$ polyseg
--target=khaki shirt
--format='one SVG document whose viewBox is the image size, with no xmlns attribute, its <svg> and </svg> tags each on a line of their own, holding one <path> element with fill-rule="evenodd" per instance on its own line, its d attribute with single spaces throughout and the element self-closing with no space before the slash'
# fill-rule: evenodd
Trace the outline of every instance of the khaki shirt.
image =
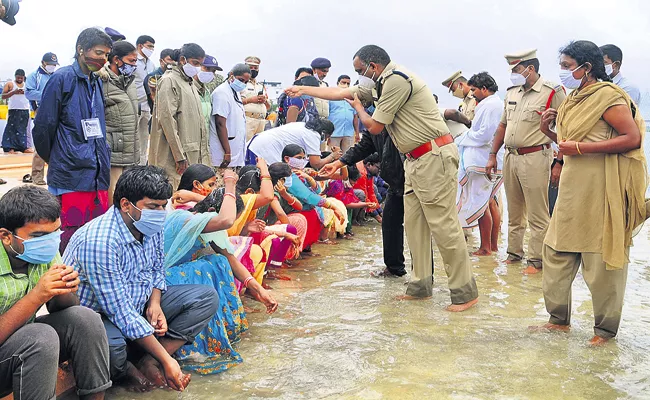
<svg viewBox="0 0 650 400">
<path fill-rule="evenodd" d="M 407 153 L 427 142 L 432 142 L 433 154 L 439 154 L 439 149 L 432 140 L 450 133 L 439 111 L 438 106 L 432 93 L 423 80 L 411 72 L 391 61 L 380 76 L 375 89 L 370 90 L 357 85 L 350 88 L 352 94 L 357 94 L 361 101 L 374 104 L 376 108 L 372 116 L 374 120 L 385 125 L 398 150 L 402 153 Z M 396 70 L 408 75 L 409 81 L 400 76 L 392 73 Z M 381 97 L 377 98 L 377 88 L 381 88 Z"/>
<path fill-rule="evenodd" d="M 540 131 L 541 114 L 545 111 L 547 102 L 553 90 L 556 90 L 549 108 L 558 109 L 566 96 L 562 86 L 545 80 L 541 76 L 536 83 L 527 91 L 521 86 L 512 87 L 508 89 L 505 100 L 505 108 L 502 116 L 501 123 L 506 125 L 506 131 L 504 140 L 506 147 L 519 148 L 528 147 L 551 143 L 551 139 Z"/>
<path fill-rule="evenodd" d="M 469 95 L 464 98 L 459 111 L 464 115 L 471 120 L 473 120 L 475 115 L 475 109 L 477 105 L 477 103 L 476 99 L 472 96 L 468 94 Z"/>
<path fill-rule="evenodd" d="M 157 95 L 153 113 L 150 140 L 149 162 L 153 165 L 168 169 L 174 169 L 177 161 L 187 160 L 190 165 L 198 163 L 210 165 L 210 160 L 208 148 L 208 131 L 203 113 L 201 98 L 191 78 L 189 78 L 182 72 L 180 67 L 176 66 L 171 71 L 167 71 L 158 81 L 157 88 Z"/>
<path fill-rule="evenodd" d="M 314 99 L 316 108 L 318 112 L 320 118 L 328 118 L 329 116 L 329 102 L 330 101 L 321 99 L 315 98 Z M 320 81 L 320 87 L 328 87 L 328 84 L 326 82 Z"/>
<path fill-rule="evenodd" d="M 257 97 L 259 92 L 264 92 L 264 86 L 260 83 L 251 79 L 247 84 L 246 88 L 241 94 L 242 99 Z M 244 105 L 245 112 L 257 113 L 261 114 L 266 115 L 267 111 L 266 105 L 263 103 L 249 103 Z"/>
</svg>

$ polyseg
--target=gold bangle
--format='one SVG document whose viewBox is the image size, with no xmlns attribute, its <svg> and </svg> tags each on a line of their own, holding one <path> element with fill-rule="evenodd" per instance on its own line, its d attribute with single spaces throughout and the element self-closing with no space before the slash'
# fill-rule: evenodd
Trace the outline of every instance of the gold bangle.
<svg viewBox="0 0 650 400">
<path fill-rule="evenodd" d="M 579 142 L 576 142 L 576 148 L 579 155 L 582 155 L 583 154 L 580 149 L 579 146 Z"/>
</svg>

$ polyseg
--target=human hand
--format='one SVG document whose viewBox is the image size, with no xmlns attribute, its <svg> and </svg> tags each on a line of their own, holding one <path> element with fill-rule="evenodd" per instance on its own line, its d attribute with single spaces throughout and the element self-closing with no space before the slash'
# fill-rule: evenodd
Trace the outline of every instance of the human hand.
<svg viewBox="0 0 650 400">
<path fill-rule="evenodd" d="M 296 235 L 288 233 L 286 236 L 286 238 L 292 242 L 293 244 L 297 246 L 300 245 L 300 237 Z"/>
<path fill-rule="evenodd" d="M 329 163 L 322 167 L 318 173 L 318 176 L 325 178 L 331 178 L 332 175 L 335 174 L 338 169 L 336 163 L 332 162 L 333 163 Z"/>
<path fill-rule="evenodd" d="M 188 167 L 188 161 L 186 160 L 183 160 L 176 162 L 176 170 L 179 175 L 182 175 Z"/>
<path fill-rule="evenodd" d="M 488 160 L 486 167 L 485 166 L 486 171 L 486 175 L 488 179 L 492 180 L 492 172 L 496 173 L 497 169 L 497 162 L 496 155 L 494 154 L 490 154 Z"/>
<path fill-rule="evenodd" d="M 274 313 L 278 309 L 278 304 L 269 291 L 260 286 L 259 288 L 259 292 L 254 292 L 254 295 L 258 301 L 265 305 L 267 310 L 267 313 L 270 314 Z"/>
<path fill-rule="evenodd" d="M 154 328 L 154 334 L 157 336 L 164 336 L 168 329 L 166 318 L 159 304 L 152 304 L 147 307 L 146 312 L 147 319 Z"/>
<path fill-rule="evenodd" d="M 247 224 L 248 232 L 251 233 L 258 233 L 262 232 L 266 228 L 266 224 L 264 220 L 255 219 Z"/>
<path fill-rule="evenodd" d="M 196 198 L 197 194 L 191 191 L 182 189 L 180 190 L 175 192 L 172 196 L 172 204 L 185 204 L 192 201 L 196 201 Z"/>
<path fill-rule="evenodd" d="M 343 153 L 341 148 L 334 146 L 333 148 L 332 146 L 332 150 L 331 154 L 334 160 L 338 160 L 342 157 Z"/>
<path fill-rule="evenodd" d="M 354 100 L 344 99 L 357 111 L 364 108 L 357 94 L 355 92 L 354 96 Z"/>
<path fill-rule="evenodd" d="M 286 195 L 287 194 L 287 190 L 283 182 L 279 181 L 278 181 L 275 187 L 275 189 L 278 193 L 282 195 Z"/>
<path fill-rule="evenodd" d="M 299 86 L 291 86 L 290 88 L 286 89 L 285 90 L 285 94 L 290 97 L 294 98 L 296 97 L 300 97 L 303 93 L 303 87 Z"/>
<path fill-rule="evenodd" d="M 345 220 L 345 216 L 337 209 L 333 209 L 333 211 L 335 215 L 339 220 L 342 224 Z"/>
<path fill-rule="evenodd" d="M 556 188 L 559 186 L 559 181 L 562 169 L 562 165 L 561 164 L 556 162 L 551 171 L 551 176 L 550 181 L 551 187 Z"/>
<path fill-rule="evenodd" d="M 223 179 L 226 187 L 230 186 L 234 187 L 238 181 L 239 177 L 237 173 L 236 174 L 233 170 L 227 169 L 223 171 Z"/>
<path fill-rule="evenodd" d="M 222 163 L 220 164 L 220 168 L 227 168 L 231 162 L 231 155 L 229 154 L 225 154 Z"/>
<path fill-rule="evenodd" d="M 258 157 L 256 166 L 260 169 L 260 174 L 263 175 L 269 175 L 268 170 L 268 165 L 265 160 L 261 157 Z"/>
<path fill-rule="evenodd" d="M 550 126 L 556 121 L 557 115 L 557 110 L 550 108 L 541 113 L 540 130 L 542 130 L 542 132 L 549 132 L 550 130 Z"/>
<path fill-rule="evenodd" d="M 255 99 L 257 104 L 262 104 L 266 102 L 266 96 L 262 95 L 257 95 Z"/>
<path fill-rule="evenodd" d="M 570 156 L 579 155 L 578 150 L 579 143 L 575 141 L 564 141 L 559 143 L 560 152 L 565 156 L 568 155 Z"/>
<path fill-rule="evenodd" d="M 184 391 L 189 383 L 191 378 L 191 374 L 184 375 L 177 361 L 170 356 L 169 356 L 166 362 L 162 363 L 163 371 L 167 383 L 169 387 L 175 390 L 180 392 Z"/>
<path fill-rule="evenodd" d="M 33 292 L 37 297 L 39 303 L 44 304 L 51 300 L 55 296 L 76 292 L 80 281 L 78 277 L 78 273 L 72 269 L 72 267 L 61 265 L 53 265 L 39 280 L 33 290 Z"/>
<path fill-rule="evenodd" d="M 366 203 L 365 203 L 367 208 L 372 209 L 370 210 L 374 210 L 380 207 L 379 206 L 377 203 L 372 202 L 368 202 Z"/>
</svg>

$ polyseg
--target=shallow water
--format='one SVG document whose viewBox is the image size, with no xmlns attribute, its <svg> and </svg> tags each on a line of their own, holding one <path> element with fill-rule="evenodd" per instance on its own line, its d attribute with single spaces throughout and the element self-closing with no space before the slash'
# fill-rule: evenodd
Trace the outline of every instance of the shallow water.
<svg viewBox="0 0 650 400">
<path fill-rule="evenodd" d="M 160 390 L 149 394 L 129 394 L 118 388 L 110 398 L 127 399 L 414 399 L 430 398 L 451 399 L 547 399 L 555 398 L 592 399 L 650 398 L 650 296 L 650 271 L 647 261 L 650 257 L 650 229 L 646 226 L 637 237 L 633 248 L 622 324 L 618 338 L 602 348 L 594 349 L 585 346 L 593 334 L 593 315 L 589 293 L 580 273 L 574 285 L 572 333 L 529 333 L 526 327 L 546 322 L 540 275 L 528 277 L 522 276 L 520 264 L 507 267 L 498 260 L 505 259 L 504 250 L 492 257 L 472 258 L 481 303 L 475 308 L 462 314 L 452 314 L 443 310 L 449 299 L 444 270 L 436 268 L 433 299 L 415 302 L 395 301 L 394 297 L 405 292 L 405 279 L 375 279 L 369 277 L 370 271 L 382 265 L 380 227 L 374 225 L 355 229 L 357 239 L 334 246 L 319 246 L 315 249 L 324 256 L 301 264 L 286 272 L 293 280 L 289 282 L 270 281 L 281 307 L 275 315 L 249 314 L 251 328 L 238 348 L 246 362 L 219 375 L 194 377 L 189 389 L 181 395 Z M 470 247 L 477 247 L 477 237 L 470 238 Z M 249 306 L 261 308 L 252 301 Z M 442 265 L 437 255 L 436 265 Z"/>
</svg>

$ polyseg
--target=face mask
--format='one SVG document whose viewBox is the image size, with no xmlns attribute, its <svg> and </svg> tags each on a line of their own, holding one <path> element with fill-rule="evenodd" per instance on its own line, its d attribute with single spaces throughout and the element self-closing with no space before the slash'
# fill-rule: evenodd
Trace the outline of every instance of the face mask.
<svg viewBox="0 0 650 400">
<path fill-rule="evenodd" d="M 605 66 L 605 70 L 607 75 L 610 76 L 613 74 L 613 64 L 606 64 Z"/>
<path fill-rule="evenodd" d="M 511 75 L 510 79 L 514 87 L 515 86 L 521 86 L 525 85 L 527 77 L 523 76 L 523 74 L 513 72 Z"/>
<path fill-rule="evenodd" d="M 136 70 L 137 69 L 136 65 L 133 65 L 125 63 L 122 66 L 118 67 L 119 70 L 121 74 L 127 77 L 131 76 Z"/>
<path fill-rule="evenodd" d="M 370 66 L 368 66 L 364 72 L 364 73 L 359 75 L 358 82 L 359 80 L 359 86 L 365 88 L 370 89 L 374 88 L 376 84 L 374 81 L 375 74 L 373 71 L 373 74 L 371 78 L 365 76 L 365 72 L 366 74 Z"/>
<path fill-rule="evenodd" d="M 45 67 L 45 71 L 49 74 L 50 74 L 54 73 L 56 69 L 56 65 L 46 65 Z"/>
<path fill-rule="evenodd" d="M 10 246 L 13 251 L 17 254 L 17 258 L 32 264 L 48 264 L 53 260 L 59 250 L 61 231 L 60 230 L 38 237 L 26 240 L 16 235 L 15 236 L 23 241 L 24 250 L 21 255 Z"/>
<path fill-rule="evenodd" d="M 207 196 L 213 191 L 200 184 L 201 186 L 199 190 L 199 194 L 204 195 L 202 196 Z"/>
<path fill-rule="evenodd" d="M 96 72 L 100 70 L 106 63 L 106 60 L 102 58 L 103 59 L 97 59 L 86 57 L 85 58 L 85 62 L 88 68 L 91 72 Z"/>
<path fill-rule="evenodd" d="M 456 89 L 453 93 L 453 96 L 457 98 L 464 99 L 465 97 L 462 87 L 459 84 Z"/>
<path fill-rule="evenodd" d="M 258 76 L 259 72 L 258 70 L 252 70 L 251 73 L 251 78 L 254 79 Z"/>
<path fill-rule="evenodd" d="M 293 181 L 291 176 L 285 178 L 284 185 L 287 189 L 291 188 L 292 186 Z"/>
<path fill-rule="evenodd" d="M 208 83 L 214 80 L 215 76 L 214 73 L 207 71 L 202 71 L 198 73 L 198 78 L 200 82 L 204 83 Z"/>
<path fill-rule="evenodd" d="M 294 157 L 290 157 L 288 163 L 290 167 L 301 170 L 305 168 L 305 167 L 308 163 L 308 159 L 299 159 Z"/>
<path fill-rule="evenodd" d="M 142 50 L 143 55 L 148 59 L 149 58 L 152 56 L 154 51 L 146 47 L 143 47 Z"/>
<path fill-rule="evenodd" d="M 569 89 L 575 89 L 579 88 L 582 83 L 584 76 L 580 79 L 573 78 L 573 73 L 583 66 L 581 65 L 573 70 L 560 70 L 559 75 L 562 85 Z"/>
<path fill-rule="evenodd" d="M 236 92 L 239 92 L 237 93 L 244 91 L 246 88 L 246 84 L 235 78 L 230 84 L 231 88 Z"/>
<path fill-rule="evenodd" d="M 183 69 L 184 73 L 189 77 L 192 78 L 198 74 L 199 70 L 200 69 L 194 66 L 189 63 L 187 63 L 183 65 Z"/>
<path fill-rule="evenodd" d="M 152 236 L 162 231 L 164 227 L 167 212 L 164 210 L 160 210 L 140 209 L 132 203 L 131 204 L 142 213 L 139 220 L 135 220 L 129 213 L 128 215 L 133 221 L 136 229 L 146 236 Z"/>
</svg>

